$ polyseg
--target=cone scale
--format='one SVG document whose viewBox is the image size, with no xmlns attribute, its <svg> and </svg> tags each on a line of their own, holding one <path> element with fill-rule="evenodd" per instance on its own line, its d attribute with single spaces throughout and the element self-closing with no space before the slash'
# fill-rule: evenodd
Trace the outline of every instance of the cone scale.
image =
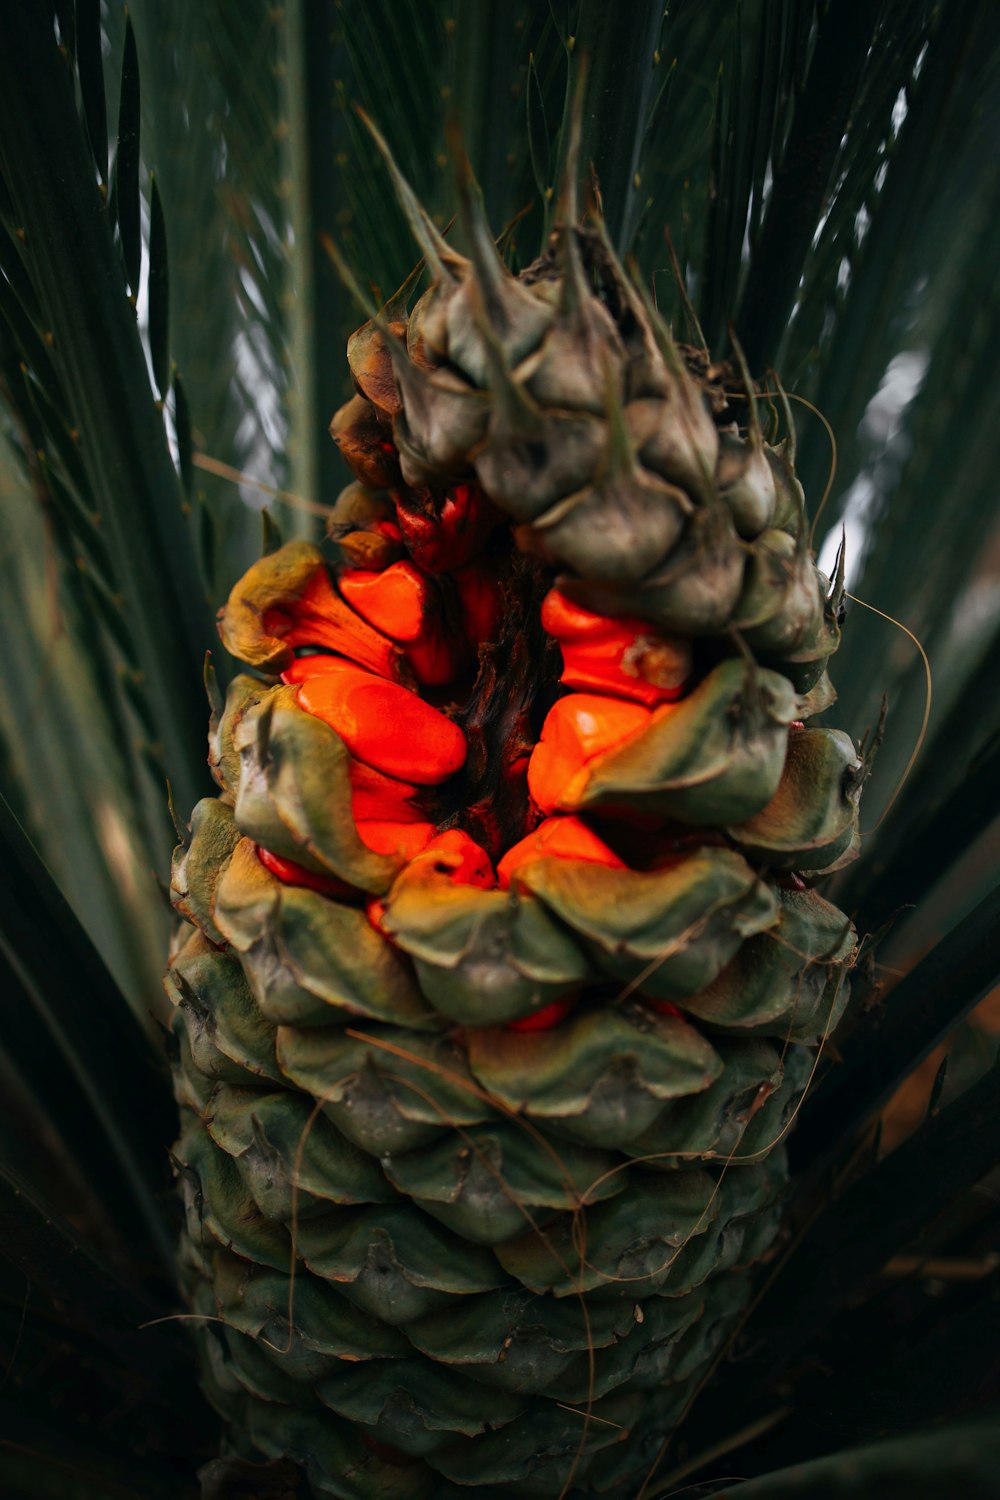
<svg viewBox="0 0 1000 1500">
<path fill-rule="evenodd" d="M 330 429 L 357 478 L 337 503 L 324 549 L 298 541 L 263 559 L 236 585 L 219 622 L 224 644 L 247 667 L 213 715 L 209 756 L 220 794 L 199 804 L 172 873 L 180 928 L 168 973 L 182 1129 L 174 1157 L 188 1212 L 181 1268 L 201 1339 L 204 1379 L 237 1454 L 294 1459 L 317 1497 L 630 1496 L 720 1350 L 779 1231 L 785 1137 L 820 1041 L 842 1012 L 855 932 L 814 884 L 854 854 L 863 763 L 846 735 L 810 723 L 835 698 L 825 668 L 839 637 L 840 589 L 816 570 L 788 444 L 764 444 L 747 400 L 730 400 L 672 337 L 615 260 L 598 222 L 558 227 L 545 256 L 514 279 L 468 201 L 469 261 L 444 243 L 401 185 L 432 283 L 409 310 L 398 301 L 352 336 L 348 352 L 357 391 Z"/>
</svg>

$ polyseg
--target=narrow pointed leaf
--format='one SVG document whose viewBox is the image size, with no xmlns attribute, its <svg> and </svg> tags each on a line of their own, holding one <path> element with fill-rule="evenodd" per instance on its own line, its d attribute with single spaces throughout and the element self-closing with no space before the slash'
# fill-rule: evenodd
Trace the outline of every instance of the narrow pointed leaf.
<svg viewBox="0 0 1000 1500">
<path fill-rule="evenodd" d="M 154 176 L 150 182 L 150 229 L 149 252 L 149 340 L 154 379 L 161 398 L 165 398 L 169 389 L 170 375 L 169 289 L 166 233 L 161 199 L 157 183 Z"/>
<path fill-rule="evenodd" d="M 154 1198 L 163 1168 L 159 1142 L 166 1138 L 170 1112 L 166 1081 L 156 1073 L 149 1046 L 120 992 L 4 800 L 0 800 L 0 824 L 4 852 L 2 864 L 3 912 L 0 944 L 6 975 L 7 1035 L 16 1059 L 28 1075 L 38 1076 L 49 1051 L 65 1073 L 66 1125 L 90 1133 L 93 1152 L 104 1158 L 99 1193 L 123 1230 L 139 1214 L 145 1236 L 166 1256 L 169 1238 Z"/>
<path fill-rule="evenodd" d="M 108 174 L 108 133 L 102 53 L 101 12 L 100 0 L 78 0 L 75 6 L 76 20 L 76 56 L 90 148 L 102 182 L 106 182 Z M 8 46 L 12 44 L 8 36 Z"/>
<path fill-rule="evenodd" d="M 186 495 L 191 498 L 193 486 L 193 443 L 190 411 L 185 389 L 175 366 L 172 375 L 171 384 L 174 396 L 174 425 L 178 448 L 178 459 L 181 478 Z"/>
<path fill-rule="evenodd" d="M 140 86 L 138 62 L 133 26 L 129 18 L 126 23 L 122 64 L 117 144 L 114 168 L 114 195 L 118 226 L 127 283 L 133 296 L 138 294 L 142 255 L 141 212 L 139 185 L 140 143 Z"/>
<path fill-rule="evenodd" d="M 203 777 L 198 680 L 211 629 L 194 553 L 181 516 L 177 478 L 147 381 L 139 338 L 75 109 L 71 85 L 42 8 L 5 2 L 0 9 L 8 42 L 0 58 L 0 162 L 25 235 L 26 265 L 36 290 L 91 489 L 102 511 L 135 650 L 179 801 L 192 805 Z M 163 312 L 162 289 L 156 299 Z"/>
</svg>

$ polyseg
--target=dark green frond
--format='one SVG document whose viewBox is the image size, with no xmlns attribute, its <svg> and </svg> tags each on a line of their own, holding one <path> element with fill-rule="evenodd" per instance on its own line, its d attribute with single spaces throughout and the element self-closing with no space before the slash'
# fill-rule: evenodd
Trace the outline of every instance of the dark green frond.
<svg viewBox="0 0 1000 1500">
<path fill-rule="evenodd" d="M 796 1500 L 807 1494 L 813 1500 L 884 1500 L 897 1495 L 911 1500 L 935 1500 L 947 1493 L 960 1493 L 968 1500 L 992 1500 L 1000 1452 L 994 1416 L 975 1423 L 946 1427 L 932 1433 L 917 1432 L 895 1440 L 851 1450 L 780 1471 L 737 1486 L 741 1500 Z"/>
<path fill-rule="evenodd" d="M 195 1500 L 191 1457 L 209 1435 L 195 1391 L 188 1345 L 176 1323 L 144 1326 L 163 1315 L 163 1305 L 137 1285 L 113 1272 L 77 1228 L 37 1194 L 35 1186 L 0 1167 L 0 1233 L 5 1251 L 0 1264 L 0 1345 L 4 1349 L 5 1375 L 0 1400 L 0 1484 L 4 1493 L 22 1500 L 163 1500 Z"/>
<path fill-rule="evenodd" d="M 169 1240 L 156 1199 L 164 1187 L 162 1148 L 157 1145 L 156 1128 L 168 1132 L 170 1115 L 169 1089 L 157 1055 L 157 1043 L 127 1008 L 126 1002 L 5 801 L 0 798 L 0 829 L 3 849 L 0 936 L 3 1007 L 2 1049 L 6 1067 L 24 1092 L 25 1103 L 46 1101 L 48 1118 L 8 1119 L 3 1125 L 16 1147 L 20 1131 L 52 1140 L 57 1158 L 66 1160 L 67 1180 L 87 1181 L 92 1162 L 101 1161 L 94 1204 L 75 1204 L 77 1211 L 103 1223 L 102 1238 L 122 1257 L 169 1256 Z"/>
<path fill-rule="evenodd" d="M 209 628 L 203 592 L 181 512 L 176 475 L 146 376 L 141 346 L 93 172 L 93 162 L 74 103 L 72 78 L 39 9 L 14 6 L 5 21 L 7 39 L 0 82 L 0 165 L 13 212 L 7 255 L 20 255 L 37 304 L 42 342 L 51 351 L 39 380 L 78 448 L 91 506 L 103 517 L 114 570 L 113 589 L 121 591 L 127 632 L 172 780 L 194 793 L 199 784 L 199 734 L 192 702 L 192 672 L 202 655 Z"/>
</svg>

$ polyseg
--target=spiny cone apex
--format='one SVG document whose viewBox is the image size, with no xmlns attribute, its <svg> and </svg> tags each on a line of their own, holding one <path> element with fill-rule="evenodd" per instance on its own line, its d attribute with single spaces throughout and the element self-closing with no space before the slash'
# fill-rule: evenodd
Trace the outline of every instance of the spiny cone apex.
<svg viewBox="0 0 1000 1500">
<path fill-rule="evenodd" d="M 220 621 L 224 643 L 248 668 L 213 712 L 210 759 L 221 793 L 198 805 L 172 871 L 175 907 L 186 922 L 168 971 L 182 1134 L 173 1154 L 189 1217 L 181 1258 L 209 1391 L 242 1453 L 294 1460 L 314 1496 L 440 1500 L 469 1496 L 633 1496 L 749 1298 L 753 1265 L 774 1245 L 785 1166 L 781 1143 L 808 1080 L 816 1047 L 842 1012 L 856 938 L 850 923 L 813 885 L 854 854 L 864 765 L 847 736 L 809 721 L 834 701 L 826 666 L 839 638 L 842 577 L 823 579 L 809 550 L 791 440 L 765 442 L 745 371 L 725 390 L 702 352 L 680 349 L 593 219 L 578 224 L 571 190 L 545 254 L 515 277 L 498 256 L 469 173 L 460 182 L 467 257 L 446 244 L 393 165 L 430 285 L 408 312 L 413 280 L 348 344 L 356 391 L 330 429 L 355 478 L 333 508 L 325 550 L 298 541 L 263 559 L 235 586 Z"/>
</svg>

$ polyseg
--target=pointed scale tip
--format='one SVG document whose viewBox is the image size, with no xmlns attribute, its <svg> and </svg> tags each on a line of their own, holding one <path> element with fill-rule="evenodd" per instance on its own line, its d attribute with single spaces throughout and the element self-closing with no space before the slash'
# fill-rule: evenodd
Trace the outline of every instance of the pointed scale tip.
<svg viewBox="0 0 1000 1500">
<path fill-rule="evenodd" d="M 261 511 L 261 557 L 266 556 L 277 551 L 282 545 L 282 538 L 281 531 L 269 509 L 266 505 Z"/>
<path fill-rule="evenodd" d="M 756 393 L 744 352 L 736 332 L 735 325 L 730 322 L 727 329 L 747 398 L 749 438 L 751 448 L 758 452 L 763 450 L 763 436 L 759 416 Z"/>
<path fill-rule="evenodd" d="M 714 504 L 717 498 L 714 477 L 718 440 L 714 424 L 708 415 L 701 394 L 682 357 L 668 325 L 654 304 L 651 294 L 633 268 L 634 262 L 630 266 L 630 286 L 641 304 L 655 348 L 671 385 L 671 395 L 686 441 L 691 468 L 687 482 L 706 505 Z"/>
<path fill-rule="evenodd" d="M 508 262 L 508 256 L 515 241 L 515 236 L 518 225 L 529 215 L 535 205 L 530 200 L 508 220 L 496 238 L 496 245 L 497 251 L 506 266 Z"/>
<path fill-rule="evenodd" d="M 399 321 L 405 323 L 409 310 L 410 298 L 424 271 L 426 264 L 425 258 L 421 257 L 400 286 L 384 303 L 382 313 L 387 322 Z"/>
<path fill-rule="evenodd" d="M 399 202 L 411 231 L 421 250 L 433 280 L 438 284 L 452 281 L 463 266 L 465 260 L 451 249 L 427 213 L 413 189 L 399 168 L 386 139 L 365 110 L 355 103 L 355 112 L 371 136 L 389 171 Z"/>
<path fill-rule="evenodd" d="M 797 448 L 797 437 L 795 423 L 789 396 L 776 372 L 769 366 L 766 372 L 765 386 L 769 399 L 772 392 L 776 393 L 785 422 L 786 437 L 769 450 L 772 454 L 779 458 L 794 482 Z M 812 552 L 813 532 L 802 504 L 798 508 L 797 525 L 795 535 L 796 553 L 801 556 Z M 777 490 L 778 482 L 776 477 L 775 482 Z"/>
<path fill-rule="evenodd" d="M 405 346 L 391 326 L 389 315 L 395 297 L 381 309 L 376 306 L 371 296 L 365 292 L 350 266 L 341 254 L 327 231 L 320 233 L 320 241 L 342 282 L 369 320 L 384 338 L 393 358 L 400 357 L 410 362 Z M 404 285 L 404 290 L 416 274 L 416 270 Z"/>
<path fill-rule="evenodd" d="M 633 473 L 637 467 L 637 456 L 625 422 L 624 409 L 618 388 L 612 363 L 607 358 L 605 368 L 604 416 L 608 424 L 607 475 L 623 475 Z"/>
<path fill-rule="evenodd" d="M 657 307 L 649 290 L 644 284 L 635 257 L 628 257 L 625 269 L 629 286 L 641 303 L 657 349 L 671 375 L 683 380 L 688 373 L 669 326 Z"/>
<path fill-rule="evenodd" d="M 592 223 L 603 228 L 605 221 L 603 202 L 599 180 L 593 162 L 589 166 L 585 203 L 585 215 Z"/>
<path fill-rule="evenodd" d="M 166 790 L 168 811 L 179 845 L 185 849 L 189 848 L 191 841 L 191 830 L 184 823 L 178 813 L 173 794 L 173 787 L 168 777 L 166 783 Z"/>
<path fill-rule="evenodd" d="M 797 436 L 796 427 L 789 397 L 776 371 L 769 367 L 766 373 L 768 390 L 773 385 L 778 397 L 785 420 L 787 435 L 783 446 L 786 459 L 793 474 L 795 473 L 795 463 L 797 452 Z"/>
<path fill-rule="evenodd" d="M 653 309 L 644 291 L 627 271 L 618 258 L 604 222 L 600 221 L 595 226 L 599 243 L 605 259 L 605 268 L 623 305 L 631 313 L 646 361 L 652 371 L 656 371 L 657 363 L 666 367 L 656 374 L 657 383 L 662 383 L 671 372 L 669 362 L 661 349 L 656 327 L 659 316 Z"/>
<path fill-rule="evenodd" d="M 365 292 L 353 270 L 339 250 L 329 232 L 324 230 L 320 232 L 319 238 L 322 248 L 332 264 L 341 282 L 367 317 L 375 323 L 381 315 L 370 294 Z"/>
<path fill-rule="evenodd" d="M 567 219 L 556 224 L 558 239 L 557 256 L 562 275 L 558 304 L 559 317 L 564 322 L 572 322 L 580 318 L 591 294 L 577 237 L 576 225 Z"/>
<path fill-rule="evenodd" d="M 488 313 L 495 320 L 506 320 L 506 304 L 510 296 L 510 288 L 516 284 L 503 262 L 487 219 L 481 191 L 461 142 L 457 127 L 451 126 L 448 133 L 449 146 L 454 156 L 460 220 L 468 241 L 471 260 Z"/>
<path fill-rule="evenodd" d="M 266 767 L 270 766 L 270 745 L 275 702 L 273 697 L 262 703 L 256 724 L 256 744 L 257 756 L 261 766 Z"/>
<path fill-rule="evenodd" d="M 834 574 L 831 584 L 830 592 L 827 597 L 828 608 L 836 616 L 842 607 L 846 589 L 846 529 L 842 524 L 841 535 L 835 559 Z"/>
<path fill-rule="evenodd" d="M 691 333 L 698 346 L 707 356 L 709 352 L 706 339 L 688 292 L 680 263 L 669 228 L 666 224 L 663 231 L 664 239 L 670 260 L 672 273 Z"/>
<path fill-rule="evenodd" d="M 690 401 L 697 393 L 697 387 L 675 341 L 672 331 L 655 304 L 649 291 L 639 275 L 634 259 L 629 259 L 629 285 L 641 304 L 657 351 L 664 365 L 686 400 Z"/>
<path fill-rule="evenodd" d="M 581 54 L 577 63 L 576 76 L 571 103 L 569 129 L 556 218 L 556 227 L 575 228 L 579 222 L 579 184 L 580 154 L 583 126 L 583 117 L 589 61 L 586 54 Z"/>
<path fill-rule="evenodd" d="M 212 658 L 211 650 L 206 650 L 204 659 L 203 672 L 203 681 L 211 713 L 217 717 L 221 715 L 224 709 L 224 699 Z"/>
<path fill-rule="evenodd" d="M 480 189 L 465 155 L 460 151 L 455 160 L 460 219 L 469 243 L 471 270 L 448 308 L 448 357 L 466 377 L 476 384 L 485 383 L 489 367 L 479 327 L 470 319 L 470 306 L 475 298 L 501 345 L 506 359 L 513 365 L 536 349 L 552 320 L 552 308 L 509 272 L 499 253 L 487 219 Z"/>
</svg>

